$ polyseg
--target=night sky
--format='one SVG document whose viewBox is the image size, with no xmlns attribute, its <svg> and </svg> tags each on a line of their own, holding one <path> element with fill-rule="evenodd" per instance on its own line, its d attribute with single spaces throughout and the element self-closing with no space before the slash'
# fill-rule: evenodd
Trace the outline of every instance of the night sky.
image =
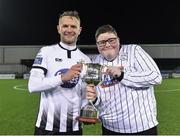
<svg viewBox="0 0 180 136">
<path fill-rule="evenodd" d="M 130 43 L 144 44 L 173 43 L 180 43 L 180 10 L 178 2 L 161 2 L 157 0 L 155 2 L 151 1 L 146 1 L 142 2 L 130 1 L 106 0 L 0 0 L 0 45 L 36 45 L 51 44 L 59 42 L 59 36 L 56 29 L 59 14 L 66 10 L 77 10 L 79 13 L 82 21 L 81 25 L 83 29 L 79 39 L 78 44 L 95 44 L 94 35 L 97 28 L 101 25 L 106 24 L 110 24 L 115 27 L 121 39 L 121 43 L 125 44 Z"/>
</svg>

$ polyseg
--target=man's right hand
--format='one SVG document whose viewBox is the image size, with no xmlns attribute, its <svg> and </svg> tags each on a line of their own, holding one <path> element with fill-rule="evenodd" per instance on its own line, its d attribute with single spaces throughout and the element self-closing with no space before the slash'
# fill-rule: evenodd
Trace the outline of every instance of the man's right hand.
<svg viewBox="0 0 180 136">
<path fill-rule="evenodd" d="M 65 73 L 61 75 L 61 80 L 64 82 L 70 80 L 75 77 L 78 77 L 79 76 L 81 72 L 82 66 L 81 64 L 76 64 L 74 65 Z"/>
</svg>

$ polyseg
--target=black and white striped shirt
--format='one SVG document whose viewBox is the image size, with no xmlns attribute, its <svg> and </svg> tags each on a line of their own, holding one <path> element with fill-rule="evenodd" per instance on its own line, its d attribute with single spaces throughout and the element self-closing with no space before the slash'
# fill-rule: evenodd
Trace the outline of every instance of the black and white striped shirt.
<svg viewBox="0 0 180 136">
<path fill-rule="evenodd" d="M 112 131 L 123 133 L 134 133 L 147 130 L 157 125 L 158 123 L 157 118 L 156 103 L 153 86 L 161 83 L 162 77 L 158 68 L 154 61 L 140 46 L 136 45 L 122 45 L 118 55 L 114 60 L 110 62 L 105 59 L 102 55 L 98 55 L 94 61 L 103 65 L 114 66 L 124 66 L 124 76 L 122 80 L 113 84 L 109 77 L 103 77 L 104 82 L 103 80 L 102 84 L 97 86 L 98 98 L 95 104 L 99 110 L 99 115 L 104 127 Z M 104 84 L 107 87 L 103 87 Z"/>
<path fill-rule="evenodd" d="M 35 59 L 32 69 L 30 72 L 30 76 L 28 85 L 30 92 L 41 92 L 39 111 L 36 123 L 36 126 L 43 129 L 51 131 L 66 132 L 76 131 L 80 129 L 80 125 L 76 118 L 80 113 L 80 109 L 82 105 L 82 101 L 85 100 L 85 87 L 83 88 L 83 84 L 80 77 L 78 78 L 74 78 L 68 82 L 62 83 L 60 74 L 65 73 L 70 67 L 78 62 L 82 61 L 89 63 L 90 59 L 78 49 L 75 47 L 70 47 L 62 43 L 61 45 L 55 44 L 57 45 L 48 46 L 41 48 Z"/>
</svg>

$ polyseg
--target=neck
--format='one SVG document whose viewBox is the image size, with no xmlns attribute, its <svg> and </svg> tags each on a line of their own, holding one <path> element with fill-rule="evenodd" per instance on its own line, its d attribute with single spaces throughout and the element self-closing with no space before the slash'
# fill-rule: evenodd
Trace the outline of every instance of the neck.
<svg viewBox="0 0 180 136">
<path fill-rule="evenodd" d="M 60 41 L 60 45 L 66 49 L 71 50 L 75 49 L 76 48 L 76 44 L 72 43 L 74 44 L 69 44 L 61 42 Z"/>
</svg>

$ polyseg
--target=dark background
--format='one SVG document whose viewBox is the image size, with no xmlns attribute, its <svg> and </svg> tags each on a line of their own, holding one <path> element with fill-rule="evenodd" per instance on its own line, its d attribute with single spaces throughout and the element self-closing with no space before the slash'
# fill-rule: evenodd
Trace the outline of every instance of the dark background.
<svg viewBox="0 0 180 136">
<path fill-rule="evenodd" d="M 82 21 L 81 25 L 83 29 L 81 35 L 79 39 L 78 44 L 95 44 L 94 35 L 96 30 L 98 26 L 105 24 L 109 24 L 113 25 L 116 29 L 121 39 L 121 43 L 125 44 L 130 43 L 144 44 L 173 43 L 180 43 L 180 11 L 179 2 L 172 1 L 168 2 L 164 1 L 133 1 L 105 0 L 37 0 L 0 0 L 0 45 L 34 45 L 51 44 L 59 42 L 59 36 L 56 29 L 59 14 L 66 10 L 77 10 L 79 13 Z"/>
</svg>

